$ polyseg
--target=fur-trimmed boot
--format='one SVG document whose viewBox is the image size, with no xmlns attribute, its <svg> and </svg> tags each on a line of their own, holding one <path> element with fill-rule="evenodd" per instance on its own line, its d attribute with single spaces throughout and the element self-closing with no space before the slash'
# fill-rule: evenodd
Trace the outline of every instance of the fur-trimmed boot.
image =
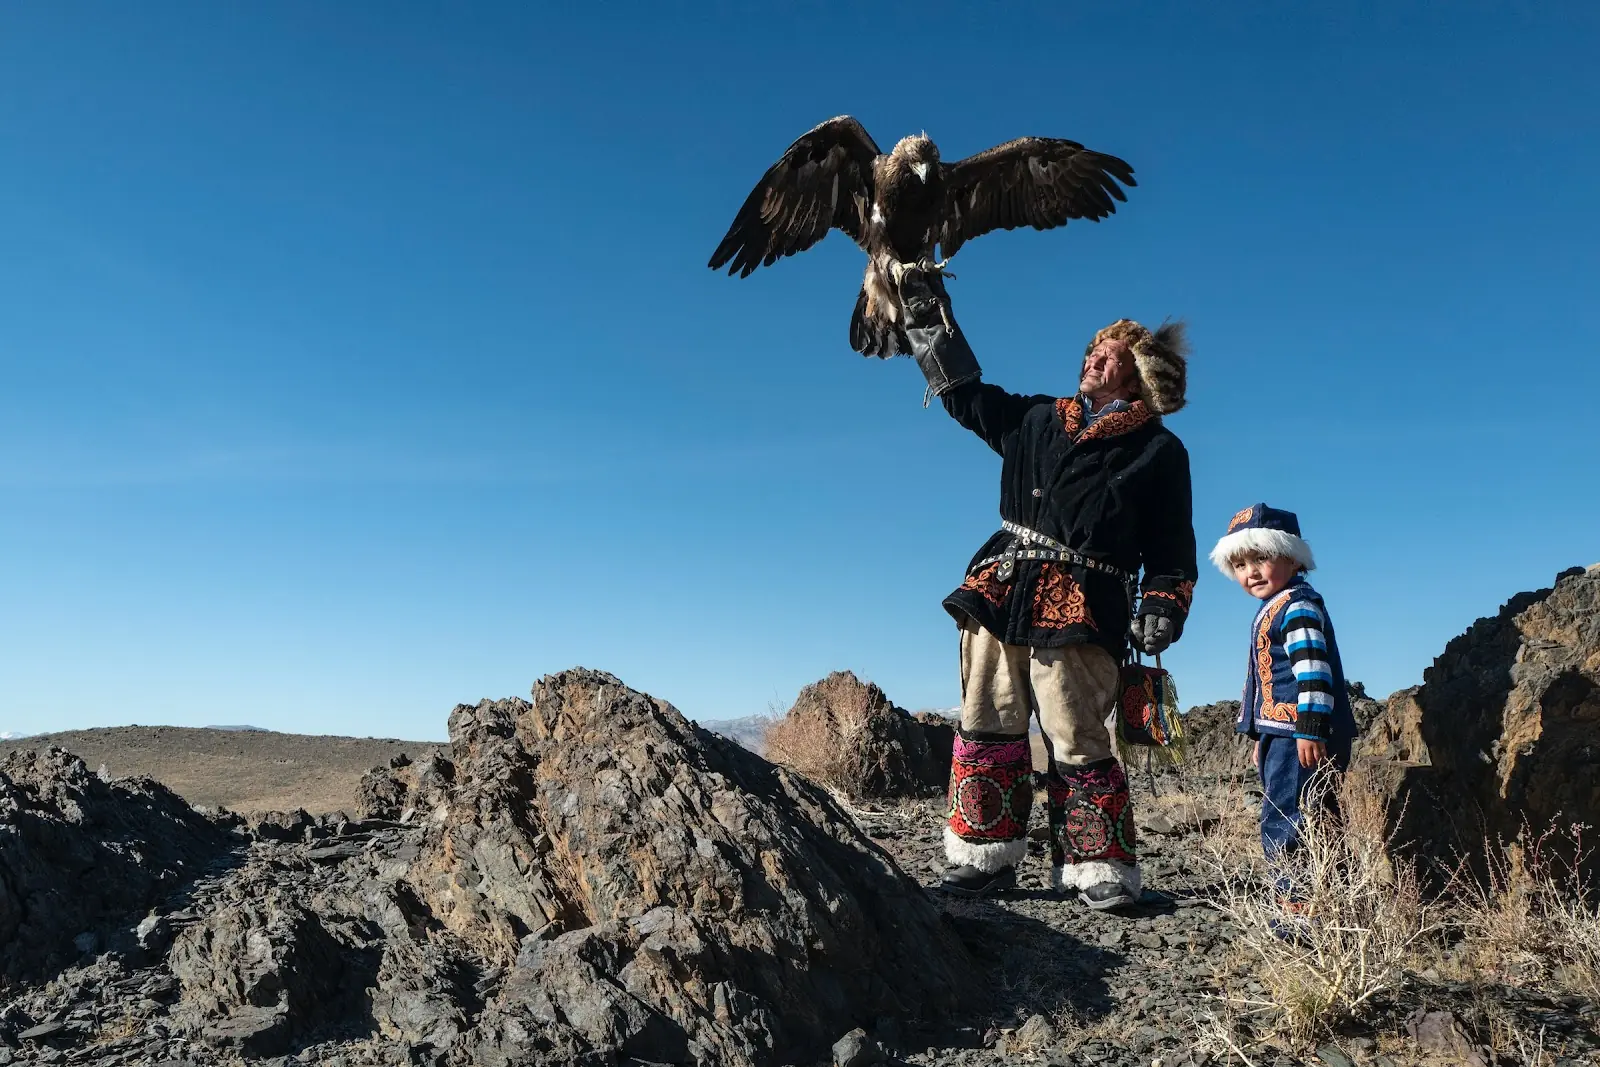
<svg viewBox="0 0 1600 1067">
<path fill-rule="evenodd" d="M 1015 867 L 1026 855 L 1026 829 L 1033 798 L 1031 755 L 1027 736 L 975 733 L 957 730 L 954 745 L 945 841 L 947 860 L 956 867 L 940 884 L 944 890 L 965 895 L 985 895 L 1015 886 Z"/>
<path fill-rule="evenodd" d="M 1076 891 L 1080 899 L 1092 909 L 1100 910 L 1136 903 L 1143 891 L 1136 852 L 1136 833 L 1126 775 L 1117 760 L 1108 758 L 1079 767 L 1057 764 L 1046 779 L 1052 848 L 1052 885 L 1060 891 Z"/>
</svg>

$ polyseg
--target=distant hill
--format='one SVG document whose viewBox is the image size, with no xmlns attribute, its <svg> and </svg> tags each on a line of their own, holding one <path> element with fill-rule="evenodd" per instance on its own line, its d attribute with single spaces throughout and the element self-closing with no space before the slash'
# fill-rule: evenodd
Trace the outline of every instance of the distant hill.
<svg viewBox="0 0 1600 1067">
<path fill-rule="evenodd" d="M 193 804 L 242 812 L 304 808 L 313 813 L 341 810 L 354 814 L 359 779 L 371 767 L 384 764 L 402 752 L 415 760 L 443 747 L 445 743 L 278 733 L 253 727 L 218 727 L 126 726 L 63 732 L 0 740 L 0 757 L 18 750 L 59 746 L 79 756 L 93 771 L 104 765 L 112 777 L 144 775 L 157 779 Z"/>
</svg>

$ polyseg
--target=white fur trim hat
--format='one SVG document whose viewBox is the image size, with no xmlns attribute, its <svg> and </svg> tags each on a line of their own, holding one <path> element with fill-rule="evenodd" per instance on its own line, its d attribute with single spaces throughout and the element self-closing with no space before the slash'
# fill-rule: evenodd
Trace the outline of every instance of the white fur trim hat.
<svg viewBox="0 0 1600 1067">
<path fill-rule="evenodd" d="M 1314 569 L 1315 565 L 1310 545 L 1301 537 L 1297 516 L 1292 512 L 1272 508 L 1264 503 L 1258 503 L 1237 513 L 1230 521 L 1227 532 L 1210 552 L 1210 559 L 1225 575 L 1232 576 L 1231 561 L 1248 553 L 1258 553 L 1269 558 L 1281 557 L 1290 559 L 1307 571 Z"/>
</svg>

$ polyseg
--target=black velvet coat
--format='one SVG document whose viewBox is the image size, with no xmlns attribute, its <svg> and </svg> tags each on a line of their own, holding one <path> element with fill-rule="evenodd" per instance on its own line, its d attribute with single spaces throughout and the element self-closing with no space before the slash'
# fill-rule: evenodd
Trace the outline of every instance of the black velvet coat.
<svg viewBox="0 0 1600 1067">
<path fill-rule="evenodd" d="M 1179 634 L 1188 613 L 1198 575 L 1188 455 L 1180 440 L 1139 400 L 1123 411 L 1103 415 L 1085 430 L 1083 403 L 1077 397 L 1021 396 L 980 381 L 960 386 L 941 398 L 950 414 L 1002 456 L 1000 516 L 1049 536 L 1081 554 L 1134 574 L 1144 571 L 1138 587 L 1144 611 L 1171 617 Z M 1126 651 L 1130 615 L 1129 590 L 1119 579 L 1091 569 L 1048 561 L 1018 560 L 1011 581 L 997 580 L 998 563 L 978 567 L 980 560 L 1003 553 L 1013 536 L 1001 529 L 973 555 L 965 581 L 943 601 L 954 618 L 970 617 L 1005 643 L 1047 648 L 1090 642 L 1106 648 L 1120 662 Z"/>
</svg>

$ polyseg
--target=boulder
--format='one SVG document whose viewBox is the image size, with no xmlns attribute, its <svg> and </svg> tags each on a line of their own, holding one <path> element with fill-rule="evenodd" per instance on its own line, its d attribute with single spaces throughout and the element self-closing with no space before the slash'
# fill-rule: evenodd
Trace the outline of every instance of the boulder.
<svg viewBox="0 0 1600 1067">
<path fill-rule="evenodd" d="M 0 762 L 0 946 L 0 976 L 13 981 L 47 978 L 88 950 L 140 951 L 135 927 L 159 900 L 195 879 L 236 840 L 159 783 L 142 777 L 107 782 L 67 751 L 53 747 L 47 750 L 15 752 Z"/>
<path fill-rule="evenodd" d="M 939 1013 L 986 1000 L 967 952 L 917 885 L 817 785 L 689 722 L 675 709 L 602 673 L 576 669 L 545 678 L 534 687 L 532 703 L 516 699 L 458 706 L 450 717 L 450 783 L 437 800 L 411 880 L 427 912 L 505 977 L 476 1020 L 474 1055 L 484 1064 L 638 1060 L 760 1066 L 825 1056 L 836 1035 L 884 1016 Z"/>
<path fill-rule="evenodd" d="M 876 684 L 861 682 L 852 672 L 835 672 L 803 689 L 786 716 L 769 727 L 766 737 L 767 756 L 855 799 L 889 799 L 938 796 L 948 787 L 955 722 L 933 713 L 913 715 L 894 705 Z"/>
</svg>

